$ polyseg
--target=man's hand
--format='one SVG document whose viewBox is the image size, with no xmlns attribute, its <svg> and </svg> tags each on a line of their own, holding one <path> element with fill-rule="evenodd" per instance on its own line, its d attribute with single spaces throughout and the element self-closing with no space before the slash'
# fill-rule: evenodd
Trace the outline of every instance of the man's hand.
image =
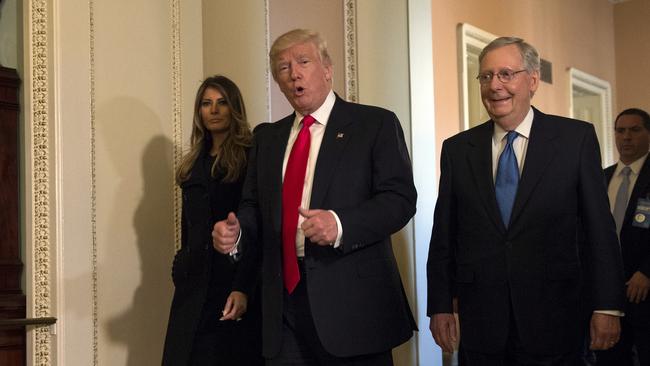
<svg viewBox="0 0 650 366">
<path fill-rule="evenodd" d="M 590 349 L 595 350 L 605 350 L 611 348 L 619 341 L 620 333 L 620 320 L 618 316 L 599 313 L 593 313 L 590 325 L 590 334 L 591 338 Z"/>
<path fill-rule="evenodd" d="M 626 283 L 627 287 L 627 297 L 629 301 L 637 304 L 641 302 L 646 300 L 650 286 L 650 279 L 645 275 L 639 271 L 636 271 L 632 276 Z"/>
<path fill-rule="evenodd" d="M 299 214 L 306 219 L 302 222 L 301 227 L 306 238 L 307 238 L 313 243 L 323 246 L 328 246 L 333 244 L 336 240 L 338 232 L 336 220 L 333 214 L 326 210 L 322 210 L 318 209 L 314 210 L 307 210 L 299 207 Z"/>
<path fill-rule="evenodd" d="M 449 353 L 453 353 L 454 349 L 454 344 L 457 344 L 457 338 L 456 319 L 452 313 L 439 313 L 433 315 L 430 320 L 430 330 L 437 345 L 440 346 L 443 351 Z"/>
<path fill-rule="evenodd" d="M 217 222 L 214 226 L 212 234 L 213 240 L 213 248 L 223 254 L 228 254 L 234 250 L 240 233 L 240 225 L 236 215 L 232 212 L 230 212 L 225 220 Z"/>
<path fill-rule="evenodd" d="M 225 306 L 222 312 L 222 316 L 219 321 L 230 320 L 241 320 L 241 316 L 246 312 L 247 308 L 247 295 L 242 292 L 236 291 L 232 291 L 227 299 Z"/>
</svg>

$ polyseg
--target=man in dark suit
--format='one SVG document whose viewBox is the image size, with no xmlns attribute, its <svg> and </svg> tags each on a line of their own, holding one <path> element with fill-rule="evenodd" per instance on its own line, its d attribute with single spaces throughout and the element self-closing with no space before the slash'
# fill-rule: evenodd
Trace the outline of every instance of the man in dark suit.
<svg viewBox="0 0 650 366">
<path fill-rule="evenodd" d="M 622 320 L 621 341 L 610 350 L 597 352 L 597 365 L 634 366 L 632 349 L 635 348 L 641 365 L 650 365 L 650 301 L 647 300 L 650 286 L 650 162 L 647 158 L 650 145 L 650 115 L 642 110 L 633 108 L 622 111 L 615 120 L 615 136 L 616 146 L 619 153 L 619 162 L 605 169 L 611 209 L 615 219 L 620 240 L 625 273 L 627 302 L 624 310 L 625 316 Z"/>
<path fill-rule="evenodd" d="M 440 184 L 427 266 L 428 284 L 428 314 L 431 318 L 430 328 L 436 342 L 444 351 L 451 352 L 453 344 L 459 337 L 452 312 L 452 298 L 458 299 L 462 355 L 467 365 L 562 365 L 571 363 L 580 345 L 580 310 L 581 268 L 578 251 L 577 234 L 580 225 L 584 226 L 587 242 L 585 246 L 595 270 L 593 278 L 586 279 L 595 284 L 594 311 L 591 321 L 592 349 L 605 349 L 613 346 L 618 339 L 623 284 L 621 258 L 612 217 L 609 213 L 597 139 L 592 124 L 545 114 L 531 106 L 531 99 L 539 84 L 539 56 L 534 48 L 519 38 L 503 37 L 492 41 L 479 56 L 480 68 L 478 77 L 483 103 L 492 120 L 445 140 L 442 147 Z"/>
<path fill-rule="evenodd" d="M 266 126 L 257 133 L 251 152 L 241 205 L 237 213 L 216 224 L 213 234 L 215 248 L 221 252 L 242 251 L 242 261 L 253 251 L 262 251 L 263 353 L 269 365 L 392 365 L 392 348 L 408 340 L 416 328 L 404 291 L 391 245 L 390 235 L 401 229 L 415 213 L 416 195 L 409 156 L 400 124 L 395 114 L 384 109 L 345 102 L 332 92 L 332 65 L 324 42 L 316 31 L 294 30 L 279 37 L 270 50 L 272 75 L 296 113 Z"/>
</svg>

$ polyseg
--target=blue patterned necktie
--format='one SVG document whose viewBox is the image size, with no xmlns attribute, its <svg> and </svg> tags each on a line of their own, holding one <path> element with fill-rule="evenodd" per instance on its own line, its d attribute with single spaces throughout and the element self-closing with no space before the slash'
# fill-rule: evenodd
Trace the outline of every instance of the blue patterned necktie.
<svg viewBox="0 0 650 366">
<path fill-rule="evenodd" d="M 519 181 L 519 170 L 516 156 L 513 147 L 513 141 L 518 137 L 518 133 L 514 131 L 509 131 L 506 136 L 507 142 L 506 146 L 499 158 L 495 182 L 495 191 L 497 201 L 504 225 L 508 227 Z"/>
</svg>

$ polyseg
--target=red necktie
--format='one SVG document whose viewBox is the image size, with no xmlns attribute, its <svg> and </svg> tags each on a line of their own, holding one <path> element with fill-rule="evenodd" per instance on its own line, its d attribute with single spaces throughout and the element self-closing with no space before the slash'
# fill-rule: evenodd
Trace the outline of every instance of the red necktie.
<svg viewBox="0 0 650 366">
<path fill-rule="evenodd" d="M 299 214 L 298 209 L 301 203 L 308 157 L 310 149 L 310 127 L 316 120 L 310 115 L 306 115 L 302 121 L 302 127 L 298 134 L 297 138 L 292 147 L 288 160 L 285 172 L 282 193 L 282 233 L 283 255 L 283 277 L 285 286 L 289 294 L 293 292 L 300 279 L 296 253 L 296 236 Z"/>
</svg>

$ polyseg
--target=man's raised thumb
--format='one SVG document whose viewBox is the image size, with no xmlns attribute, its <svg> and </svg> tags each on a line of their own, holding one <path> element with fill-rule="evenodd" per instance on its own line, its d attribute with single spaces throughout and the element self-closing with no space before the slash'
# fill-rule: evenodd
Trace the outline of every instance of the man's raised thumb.
<svg viewBox="0 0 650 366">
<path fill-rule="evenodd" d="M 227 217 L 226 223 L 229 225 L 236 225 L 238 224 L 238 220 L 236 216 L 233 212 L 230 212 Z"/>
</svg>

